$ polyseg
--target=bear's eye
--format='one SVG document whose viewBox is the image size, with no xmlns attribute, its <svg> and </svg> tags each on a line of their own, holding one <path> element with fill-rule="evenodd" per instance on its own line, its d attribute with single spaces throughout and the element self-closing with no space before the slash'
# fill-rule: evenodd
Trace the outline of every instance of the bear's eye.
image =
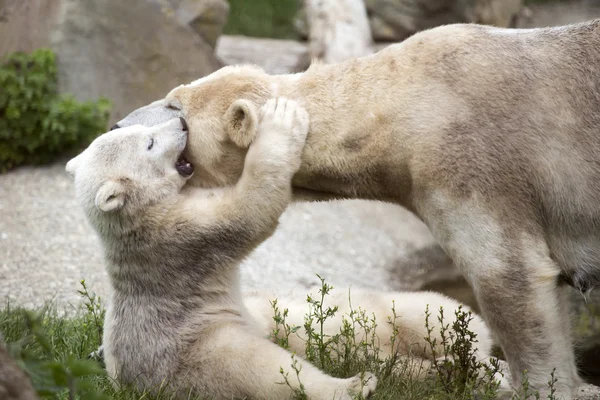
<svg viewBox="0 0 600 400">
<path fill-rule="evenodd" d="M 169 104 L 165 107 L 171 110 L 180 111 L 180 108 L 179 108 L 172 104 Z"/>
<path fill-rule="evenodd" d="M 154 140 L 155 139 L 151 138 L 147 148 L 149 150 L 151 150 L 154 144 Z"/>
</svg>

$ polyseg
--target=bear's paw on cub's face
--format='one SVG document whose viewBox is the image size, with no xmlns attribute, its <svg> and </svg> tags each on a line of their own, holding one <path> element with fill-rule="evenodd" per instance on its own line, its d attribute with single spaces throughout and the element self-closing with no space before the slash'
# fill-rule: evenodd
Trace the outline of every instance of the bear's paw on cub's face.
<svg viewBox="0 0 600 400">
<path fill-rule="evenodd" d="M 80 154 L 69 161 L 66 166 L 66 170 L 75 180 L 75 186 L 78 199 L 90 216 L 105 213 L 121 213 L 134 214 L 151 204 L 156 204 L 168 196 L 179 193 L 187 180 L 193 175 L 194 169 L 193 164 L 187 161 L 183 155 L 188 140 L 188 129 L 184 118 L 174 118 L 160 125 L 149 127 L 135 125 L 110 131 L 98 137 Z"/>
</svg>

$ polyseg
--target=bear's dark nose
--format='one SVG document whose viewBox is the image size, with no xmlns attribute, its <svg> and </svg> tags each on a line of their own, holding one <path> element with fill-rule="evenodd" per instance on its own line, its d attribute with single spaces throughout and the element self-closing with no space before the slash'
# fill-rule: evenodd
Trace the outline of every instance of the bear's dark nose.
<svg viewBox="0 0 600 400">
<path fill-rule="evenodd" d="M 110 129 L 110 131 L 114 130 L 119 128 L 119 125 L 118 124 L 114 124 Z"/>
<path fill-rule="evenodd" d="M 179 116 L 180 122 L 181 122 L 183 131 L 188 131 L 188 127 L 187 123 L 184 118 L 180 117 Z"/>
</svg>

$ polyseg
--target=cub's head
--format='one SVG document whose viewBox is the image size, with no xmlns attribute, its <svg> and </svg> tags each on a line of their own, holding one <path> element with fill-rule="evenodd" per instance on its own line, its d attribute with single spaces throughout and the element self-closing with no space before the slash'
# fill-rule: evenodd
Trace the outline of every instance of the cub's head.
<svg viewBox="0 0 600 400">
<path fill-rule="evenodd" d="M 195 166 L 196 171 L 189 184 L 199 187 L 219 187 L 235 184 L 241 175 L 247 150 L 256 134 L 259 122 L 259 109 L 272 95 L 271 82 L 272 78 L 259 68 L 250 66 L 228 66 L 208 76 L 186 85 L 175 88 L 163 99 L 134 111 L 116 124 L 115 128 L 139 124 L 151 126 L 172 117 L 184 117 L 189 125 L 189 143 L 185 153 L 186 158 Z"/>
<path fill-rule="evenodd" d="M 139 125 L 113 130 L 98 137 L 80 154 L 67 163 L 66 170 L 75 179 L 75 195 L 93 224 L 101 224 L 103 219 L 124 216 L 130 218 L 144 211 L 147 207 L 160 202 L 170 196 L 177 195 L 185 183 L 193 174 L 195 168 L 182 156 L 187 142 L 187 124 L 183 118 L 176 118 L 150 128 Z"/>
</svg>

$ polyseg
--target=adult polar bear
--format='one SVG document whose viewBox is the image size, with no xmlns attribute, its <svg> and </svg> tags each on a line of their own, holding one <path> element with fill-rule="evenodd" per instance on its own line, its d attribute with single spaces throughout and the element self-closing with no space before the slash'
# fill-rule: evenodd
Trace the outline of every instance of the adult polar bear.
<svg viewBox="0 0 600 400">
<path fill-rule="evenodd" d="M 171 91 L 166 98 L 136 111 L 118 123 L 118 127 L 138 123 L 152 125 L 174 116 L 186 116 L 191 136 L 186 158 L 196 165 L 197 176 L 218 185 L 235 182 L 241 174 L 245 152 L 256 131 L 256 110 L 272 96 L 287 96 L 304 104 L 312 119 L 300 171 L 294 176 L 295 187 L 330 193 L 342 197 L 380 199 L 403 205 L 420 217 L 470 281 L 488 323 L 495 332 L 510 365 L 514 385 L 520 385 L 523 370 L 528 370 L 530 383 L 544 392 L 552 370 L 556 367 L 557 394 L 569 399 L 580 382 L 572 349 L 567 282 L 585 292 L 600 280 L 600 212 L 596 205 L 600 197 L 600 20 L 562 27 L 525 30 L 501 29 L 477 25 L 449 25 L 421 32 L 374 55 L 333 65 L 314 64 L 302 74 L 271 76 L 252 66 L 226 67 L 209 76 Z"/>
</svg>

